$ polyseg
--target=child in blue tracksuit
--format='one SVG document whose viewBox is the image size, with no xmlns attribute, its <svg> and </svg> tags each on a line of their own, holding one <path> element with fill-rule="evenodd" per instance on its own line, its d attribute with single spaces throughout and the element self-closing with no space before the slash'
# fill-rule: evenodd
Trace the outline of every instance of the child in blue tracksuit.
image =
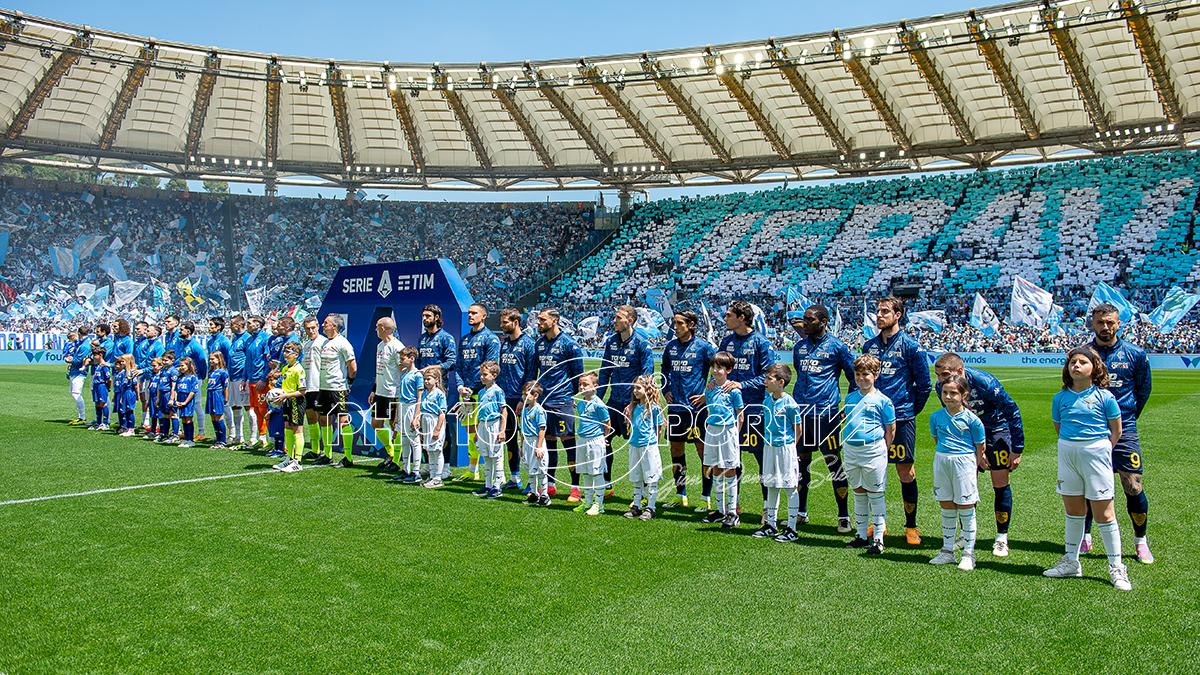
<svg viewBox="0 0 1200 675">
<path fill-rule="evenodd" d="M 147 410 L 150 420 L 150 430 L 143 436 L 143 440 L 154 440 L 158 437 L 160 413 L 159 408 L 159 376 L 162 369 L 162 361 L 160 357 L 153 357 L 151 361 L 152 374 L 146 379 L 147 395 Z"/>
<path fill-rule="evenodd" d="M 194 363 L 190 357 L 184 357 L 178 364 L 179 376 L 174 389 L 173 404 L 180 420 L 183 434 L 183 440 L 178 446 L 185 448 L 194 447 L 194 420 L 196 405 L 196 400 L 200 391 L 200 381 L 196 374 Z"/>
<path fill-rule="evenodd" d="M 93 349 L 91 358 L 92 370 L 92 393 L 96 414 L 96 420 L 88 429 L 101 430 L 108 430 L 109 406 L 109 396 L 111 384 L 111 367 L 105 360 L 105 351 L 101 346 Z"/>
</svg>

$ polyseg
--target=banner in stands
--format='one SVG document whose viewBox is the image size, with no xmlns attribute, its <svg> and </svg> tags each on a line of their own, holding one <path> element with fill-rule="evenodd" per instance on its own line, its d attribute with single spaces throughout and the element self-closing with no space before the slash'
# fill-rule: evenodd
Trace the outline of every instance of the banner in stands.
<svg viewBox="0 0 1200 675">
<path fill-rule="evenodd" d="M 371 429 L 370 420 L 359 411 L 367 410 L 367 399 L 373 388 L 376 370 L 375 356 L 379 339 L 374 329 L 375 324 L 381 317 L 392 317 L 397 324 L 396 337 L 405 345 L 416 346 L 423 331 L 421 316 L 424 305 L 433 304 L 441 308 L 445 330 L 455 337 L 456 346 L 460 337 L 468 332 L 467 311 L 473 300 L 458 272 L 448 258 L 342 267 L 337 272 L 318 312 L 320 318 L 336 313 L 347 318 L 344 334 L 354 349 L 358 374 L 350 390 L 352 424 L 379 450 L 382 446 Z M 465 464 L 467 439 L 464 427 L 458 424 L 457 451 L 447 458 L 448 463 L 455 466 Z M 447 396 L 451 410 L 458 401 L 456 373 L 450 372 Z M 361 448 L 368 453 L 373 448 Z"/>
<path fill-rule="evenodd" d="M 1061 369 L 1065 361 L 1065 354 L 1049 353 L 1023 354 L 959 353 L 968 366 L 985 368 L 990 367 L 1045 367 Z M 1200 369 L 1200 354 L 1148 354 L 1151 369 Z M 944 352 L 926 352 L 931 365 Z"/>
<path fill-rule="evenodd" d="M 61 350 L 1 350 L 0 355 L 0 365 L 56 365 L 60 367 L 65 367 Z"/>
</svg>

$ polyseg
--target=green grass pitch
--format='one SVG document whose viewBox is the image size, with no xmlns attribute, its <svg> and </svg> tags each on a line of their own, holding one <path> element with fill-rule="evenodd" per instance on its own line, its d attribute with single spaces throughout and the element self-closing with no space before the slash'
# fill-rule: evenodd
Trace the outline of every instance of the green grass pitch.
<svg viewBox="0 0 1200 675">
<path fill-rule="evenodd" d="M 32 366 L 0 368 L 0 673 L 589 673 L 1191 672 L 1200 653 L 1200 560 L 1195 529 L 1199 470 L 1195 448 L 1200 416 L 1200 373 L 1155 371 L 1154 394 L 1141 420 L 1154 566 L 1134 561 L 1131 525 L 1120 496 L 1116 504 L 1134 591 L 1120 594 L 1109 585 L 1102 544 L 1084 560 L 1085 579 L 1051 580 L 1040 575 L 1061 556 L 1063 512 L 1055 487 L 1055 445 L 1048 407 L 1061 382 L 1054 369 L 997 369 L 1025 415 L 1028 443 L 1024 462 L 1013 476 L 1015 506 L 1009 559 L 992 557 L 991 483 L 982 475 L 978 569 L 971 573 L 926 564 L 940 545 L 940 518 L 932 490 L 929 406 L 918 421 L 919 522 L 926 541 L 916 548 L 891 535 L 883 559 L 865 559 L 843 547 L 832 494 L 818 460 L 802 542 L 788 545 L 751 538 L 760 509 L 756 484 L 743 490 L 744 524 L 734 532 L 700 524 L 691 510 L 664 510 L 650 523 L 621 518 L 632 492 L 624 481 L 601 518 L 572 513 L 561 498 L 549 509 L 530 509 L 511 496 L 484 502 L 467 496 L 471 483 L 434 490 L 388 483 L 367 460 L 350 470 L 316 469 L 293 474 L 259 473 L 271 465 L 263 455 L 202 447 L 186 450 L 66 426 L 74 411 L 61 369 Z M 12 501 L 221 475 L 231 477 L 20 503 Z M 902 534 L 902 510 L 894 474 L 887 493 L 891 530 Z"/>
</svg>

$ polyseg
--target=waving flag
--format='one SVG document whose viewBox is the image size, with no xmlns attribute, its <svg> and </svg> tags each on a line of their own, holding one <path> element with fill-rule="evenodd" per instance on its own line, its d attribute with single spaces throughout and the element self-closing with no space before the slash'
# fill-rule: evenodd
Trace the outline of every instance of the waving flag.
<svg viewBox="0 0 1200 675">
<path fill-rule="evenodd" d="M 992 337 L 997 334 L 999 327 L 999 320 L 984 298 L 976 291 L 973 307 L 969 317 L 969 323 L 977 329 L 987 337 Z"/>
<path fill-rule="evenodd" d="M 669 335 L 673 330 L 673 325 L 672 323 L 674 315 L 673 309 L 664 292 L 661 289 L 654 288 L 645 290 L 644 297 L 646 303 L 663 317 L 667 326 L 663 334 Z"/>
<path fill-rule="evenodd" d="M 634 328 L 645 337 L 649 339 L 660 337 L 665 333 L 666 327 L 666 323 L 664 317 L 657 311 L 653 309 L 640 307 L 636 309 L 638 317 Z"/>
<path fill-rule="evenodd" d="M 879 332 L 876 325 L 876 314 L 869 312 L 867 301 L 864 297 L 863 312 L 863 322 L 862 331 L 864 338 L 869 340 L 876 336 Z"/>
<path fill-rule="evenodd" d="M 177 282 L 176 286 L 184 300 L 190 309 L 195 309 L 204 304 L 204 300 L 195 295 L 192 285 L 189 279 L 185 278 Z"/>
<path fill-rule="evenodd" d="M 89 257 L 104 238 L 99 236 L 85 236 L 77 237 L 73 245 L 73 249 L 81 261 Z"/>
<path fill-rule="evenodd" d="M 1119 317 L 1122 322 L 1127 322 L 1135 320 L 1141 311 L 1118 291 L 1101 281 L 1094 290 L 1088 305 L 1088 315 L 1097 306 L 1106 302 L 1115 306 L 1119 311 Z"/>
<path fill-rule="evenodd" d="M 10 233 L 8 232 L 0 232 L 0 266 L 3 266 L 5 262 L 8 250 Z"/>
<path fill-rule="evenodd" d="M 833 334 L 840 337 L 840 335 L 843 329 L 843 320 L 840 312 L 840 308 L 835 308 L 835 313 L 834 322 L 832 328 Z"/>
<path fill-rule="evenodd" d="M 757 304 L 750 303 L 754 313 L 753 322 L 753 328 L 766 337 L 771 338 L 775 337 L 775 333 L 774 329 L 770 327 L 766 320 L 765 312 Z"/>
<path fill-rule="evenodd" d="M 580 333 L 580 338 L 587 339 L 595 338 L 597 334 L 600 320 L 596 315 L 591 317 L 588 317 L 579 322 L 578 327 Z"/>
<path fill-rule="evenodd" d="M 498 264 L 502 262 L 502 255 L 498 248 L 492 248 L 488 253 L 486 257 L 488 261 L 494 263 Z"/>
<path fill-rule="evenodd" d="M 466 278 L 470 278 L 476 276 L 478 272 L 478 268 L 476 263 L 471 263 L 467 268 L 463 276 Z"/>
<path fill-rule="evenodd" d="M 113 283 L 113 293 L 115 306 L 119 308 L 135 299 L 147 286 L 147 284 L 127 280 L 121 281 L 120 280 Z"/>
<path fill-rule="evenodd" d="M 80 199 L 90 205 L 94 204 L 95 197 L 93 194 L 85 192 L 81 194 Z"/>
<path fill-rule="evenodd" d="M 701 308 L 700 317 L 699 316 L 701 325 L 697 326 L 697 330 L 696 334 L 703 337 L 707 341 L 715 344 L 715 327 L 710 309 L 705 301 L 701 300 L 700 304 Z"/>
<path fill-rule="evenodd" d="M 1053 310 L 1053 296 L 1048 292 L 1016 275 L 1013 283 L 1010 307 L 1010 319 L 1013 324 L 1029 326 L 1040 329 L 1045 327 Z"/>
<path fill-rule="evenodd" d="M 1177 286 L 1173 286 L 1170 290 L 1160 306 L 1153 310 L 1148 319 L 1164 333 L 1170 333 L 1174 331 L 1178 324 L 1200 299 L 1200 294 L 1190 294 L 1185 292 Z"/>
<path fill-rule="evenodd" d="M 923 330 L 927 330 L 934 333 L 941 333 L 945 328 L 947 324 L 944 310 L 931 310 L 929 311 L 913 312 L 908 315 L 910 324 L 919 327 Z"/>
<path fill-rule="evenodd" d="M 73 249 L 51 246 L 49 250 L 49 260 L 52 271 L 56 276 L 73 277 L 78 273 L 80 266 L 80 259 Z"/>
<path fill-rule="evenodd" d="M 805 296 L 801 290 L 795 286 L 789 286 L 785 288 L 786 316 L 789 323 L 792 324 L 802 321 L 805 310 L 812 305 L 811 300 Z"/>
</svg>

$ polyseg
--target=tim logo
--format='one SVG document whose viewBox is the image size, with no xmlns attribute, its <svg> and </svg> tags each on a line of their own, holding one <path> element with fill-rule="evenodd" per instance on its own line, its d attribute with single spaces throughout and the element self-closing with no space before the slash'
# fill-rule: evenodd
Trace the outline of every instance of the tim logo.
<svg viewBox="0 0 1200 675">
<path fill-rule="evenodd" d="M 395 281 L 396 291 L 423 290 L 430 290 L 434 288 L 434 274 L 403 274 L 397 276 Z"/>
</svg>

